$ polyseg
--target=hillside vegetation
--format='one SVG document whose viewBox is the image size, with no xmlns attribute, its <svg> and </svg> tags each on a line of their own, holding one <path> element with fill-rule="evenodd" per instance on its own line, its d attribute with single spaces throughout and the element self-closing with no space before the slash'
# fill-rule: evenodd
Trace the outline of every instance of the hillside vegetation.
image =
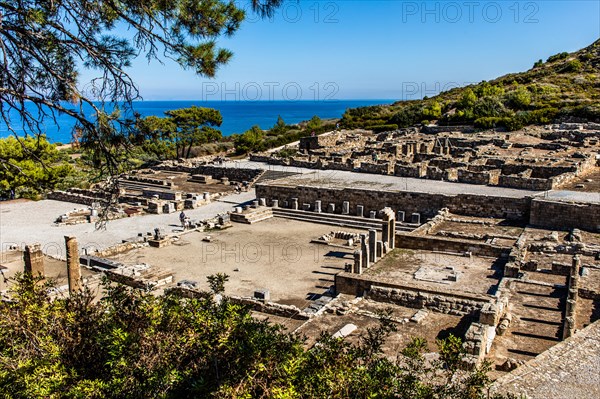
<svg viewBox="0 0 600 399">
<path fill-rule="evenodd" d="M 525 72 L 509 74 L 493 80 L 450 90 L 434 97 L 421 100 L 403 101 L 388 105 L 364 107 L 347 110 L 342 119 L 342 125 L 347 128 L 370 128 L 376 130 L 390 130 L 418 124 L 436 122 L 440 125 L 472 125 L 485 129 L 496 127 L 503 127 L 509 130 L 517 130 L 527 125 L 551 123 L 560 120 L 577 120 L 600 121 L 600 39 L 591 45 L 574 53 L 560 53 L 536 62 L 531 69 Z"/>
<path fill-rule="evenodd" d="M 313 348 L 307 348 L 301 337 L 283 331 L 281 326 L 254 319 L 249 308 L 234 303 L 223 294 L 226 275 L 218 274 L 208 278 L 211 291 L 200 293 L 193 299 L 186 299 L 174 292 L 158 295 L 104 282 L 102 300 L 94 301 L 94 293 L 87 291 L 68 297 L 49 298 L 51 282 L 43 282 L 29 275 L 19 276 L 12 282 L 9 301 L 0 301 L 0 398 L 87 398 L 181 398 L 248 399 L 252 398 L 299 399 L 395 398 L 400 399 L 499 399 L 503 397 L 486 395 L 490 383 L 488 363 L 468 372 L 460 368 L 464 350 L 459 339 L 452 336 L 438 342 L 439 358 L 426 361 L 427 345 L 423 339 L 415 338 L 392 358 L 385 356 L 382 349 L 387 336 L 397 330 L 386 314 L 382 314 L 380 326 L 364 331 L 356 344 L 324 334 Z"/>
</svg>

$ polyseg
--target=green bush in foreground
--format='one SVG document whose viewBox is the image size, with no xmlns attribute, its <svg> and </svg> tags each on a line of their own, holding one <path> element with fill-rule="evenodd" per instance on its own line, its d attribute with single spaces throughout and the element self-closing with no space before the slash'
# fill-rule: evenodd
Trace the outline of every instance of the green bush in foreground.
<svg viewBox="0 0 600 399">
<path fill-rule="evenodd" d="M 468 373 L 458 368 L 463 349 L 459 339 L 452 337 L 439 342 L 440 358 L 429 365 L 424 358 L 426 341 L 416 338 L 392 361 L 382 355 L 382 346 L 387 335 L 396 327 L 383 316 L 380 327 L 367 330 L 356 345 L 324 334 L 312 349 L 306 349 L 298 337 L 282 332 L 281 328 L 252 318 L 248 309 L 233 303 L 226 297 L 216 302 L 214 294 L 222 292 L 227 276 L 217 275 L 210 278 L 211 290 L 196 299 L 185 299 L 172 293 L 161 296 L 105 283 L 105 297 L 96 303 L 88 291 L 71 298 L 49 299 L 48 287 L 29 277 L 17 277 L 11 289 L 13 301 L 0 303 L 0 397 L 7 398 L 322 398 L 483 398 L 489 381 L 486 366 Z"/>
</svg>

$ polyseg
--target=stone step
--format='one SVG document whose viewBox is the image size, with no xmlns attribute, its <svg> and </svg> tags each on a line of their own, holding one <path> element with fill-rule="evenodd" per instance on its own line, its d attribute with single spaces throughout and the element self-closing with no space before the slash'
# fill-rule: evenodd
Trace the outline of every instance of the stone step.
<svg viewBox="0 0 600 399">
<path fill-rule="evenodd" d="M 230 216 L 230 220 L 234 222 L 246 224 L 251 224 L 255 223 L 272 218 L 273 214 L 271 208 L 259 208 L 254 211 L 252 211 L 245 213 L 232 213 Z"/>
<path fill-rule="evenodd" d="M 381 231 L 382 225 L 382 221 L 378 219 L 363 218 L 355 216 L 325 213 L 319 213 L 307 211 L 282 208 L 273 208 L 273 212 L 274 216 L 279 217 L 302 221 L 338 226 L 349 227 L 360 229 L 373 229 Z M 397 224 L 396 227 L 396 231 L 412 231 L 414 227 L 404 226 Z"/>
<path fill-rule="evenodd" d="M 173 188 L 165 185 L 161 185 L 150 183 L 135 181 L 128 180 L 124 179 L 118 179 L 119 186 L 126 189 L 138 191 L 142 191 L 143 189 L 147 189 L 162 190 L 169 191 Z"/>
</svg>

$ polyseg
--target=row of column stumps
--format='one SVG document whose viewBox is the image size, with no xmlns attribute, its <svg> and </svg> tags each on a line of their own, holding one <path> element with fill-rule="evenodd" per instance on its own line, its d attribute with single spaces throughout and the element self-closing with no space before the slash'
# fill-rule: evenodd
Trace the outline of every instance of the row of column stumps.
<svg viewBox="0 0 600 399">
<path fill-rule="evenodd" d="M 364 233 L 360 235 L 360 249 L 354 252 L 354 262 L 352 270 L 353 274 L 361 274 L 373 264 L 375 263 L 387 253 L 395 248 L 395 235 L 396 221 L 394 211 L 390 208 L 384 208 L 381 212 L 383 216 L 382 227 L 382 240 L 377 240 L 377 231 L 371 228 L 367 234 Z"/>
<path fill-rule="evenodd" d="M 572 261 L 572 265 L 567 283 L 568 293 L 565 309 L 565 315 L 562 333 L 562 338 L 563 340 L 570 337 L 575 333 L 576 323 L 576 304 L 578 297 L 579 278 L 581 266 L 581 260 L 579 256 L 575 255 Z"/>
<path fill-rule="evenodd" d="M 69 294 L 74 294 L 82 290 L 82 284 L 78 244 L 76 238 L 71 236 L 65 236 L 67 274 Z M 26 245 L 23 253 L 24 269 L 24 273 L 36 278 L 40 277 L 45 278 L 44 255 L 39 243 L 34 244 Z"/>
<path fill-rule="evenodd" d="M 295 197 L 288 201 L 284 201 L 286 208 L 289 203 L 289 208 L 293 210 L 297 210 L 300 208 L 299 199 Z M 350 201 L 343 201 L 341 212 L 342 215 L 350 215 Z M 397 221 L 402 222 L 405 222 L 406 215 L 404 211 L 398 211 L 394 218 L 394 225 Z M 314 213 L 323 213 L 323 204 L 321 200 L 316 200 L 314 204 Z M 420 224 L 421 216 L 419 213 L 411 213 L 410 223 L 415 224 Z M 356 205 L 356 217 L 365 217 L 365 210 L 363 205 Z M 256 206 L 267 206 L 267 198 L 260 198 L 252 203 Z M 327 213 L 335 213 L 336 207 L 336 203 L 329 203 L 327 206 Z M 280 205 L 278 199 L 271 199 L 271 207 L 278 208 Z M 376 219 L 377 211 L 369 211 L 369 218 Z M 309 210 L 310 204 L 305 203 L 302 207 L 306 210 Z M 390 208 L 384 208 L 390 210 L 392 214 L 394 212 Z"/>
</svg>

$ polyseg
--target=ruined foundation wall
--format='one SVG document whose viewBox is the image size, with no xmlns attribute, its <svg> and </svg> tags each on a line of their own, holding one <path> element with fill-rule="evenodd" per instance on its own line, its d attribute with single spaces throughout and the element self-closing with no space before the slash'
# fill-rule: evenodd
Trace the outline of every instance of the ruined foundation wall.
<svg viewBox="0 0 600 399">
<path fill-rule="evenodd" d="M 377 301 L 386 302 L 417 309 L 425 308 L 437 312 L 458 315 L 471 315 L 478 316 L 479 311 L 491 298 L 484 296 L 465 294 L 442 289 L 418 287 L 384 282 L 368 276 L 349 273 L 339 273 L 335 278 L 336 292 L 352 295 L 361 296 L 366 292 L 369 298 Z"/>
<path fill-rule="evenodd" d="M 447 252 L 464 253 L 469 252 L 474 255 L 482 256 L 499 257 L 504 255 L 508 256 L 509 249 L 499 246 L 490 244 L 473 242 L 458 239 L 448 238 L 442 238 L 427 236 L 417 236 L 406 234 L 396 234 L 396 243 L 398 247 L 416 250 L 426 250 Z"/>
<path fill-rule="evenodd" d="M 540 199 L 536 199 L 531 202 L 531 214 L 530 223 L 535 226 L 550 228 L 555 228 L 565 230 L 572 228 L 579 228 L 585 230 L 598 232 L 600 229 L 600 204 L 596 203 L 570 203 Z"/>
</svg>

